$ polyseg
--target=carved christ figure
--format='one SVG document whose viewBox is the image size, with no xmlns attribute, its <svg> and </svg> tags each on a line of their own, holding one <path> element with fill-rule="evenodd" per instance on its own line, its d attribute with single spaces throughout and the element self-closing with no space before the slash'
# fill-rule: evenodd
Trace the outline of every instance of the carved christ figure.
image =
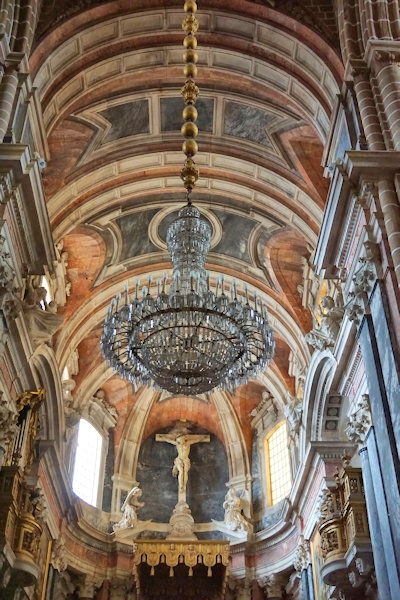
<svg viewBox="0 0 400 600">
<path fill-rule="evenodd" d="M 179 501 L 183 501 L 186 502 L 186 490 L 188 479 L 188 474 L 190 467 L 190 458 L 189 460 L 190 446 L 193 444 L 203 442 L 210 442 L 210 435 L 199 435 L 175 432 L 168 434 L 156 434 L 156 441 L 169 443 L 176 446 L 178 454 L 174 461 L 174 465 L 172 471 L 173 476 L 178 477 Z"/>
</svg>

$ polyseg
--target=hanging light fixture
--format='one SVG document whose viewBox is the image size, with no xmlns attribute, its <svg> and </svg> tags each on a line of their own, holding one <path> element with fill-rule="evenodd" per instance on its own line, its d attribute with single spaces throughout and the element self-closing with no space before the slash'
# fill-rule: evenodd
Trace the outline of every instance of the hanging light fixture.
<svg viewBox="0 0 400 600">
<path fill-rule="evenodd" d="M 233 390 L 264 369 L 273 356 L 275 344 L 265 307 L 254 291 L 252 303 L 246 286 L 241 294 L 234 279 L 227 287 L 224 276 L 220 276 L 213 287 L 205 268 L 206 256 L 210 248 L 212 232 L 211 225 L 191 203 L 191 193 L 199 175 L 193 156 L 197 153 L 197 111 L 195 105 L 199 91 L 194 79 L 197 73 L 197 42 L 195 35 L 199 25 L 196 17 L 197 5 L 195 0 L 187 0 L 183 6 L 186 13 L 182 26 L 186 34 L 184 40 L 185 82 L 182 93 L 186 106 L 183 111 L 184 123 L 181 130 L 184 137 L 183 151 L 186 156 L 181 175 L 186 191 L 187 205 L 180 210 L 177 218 L 168 228 L 166 240 L 174 268 L 168 285 L 168 275 L 155 283 L 156 293 L 152 292 L 152 276 L 148 281 L 148 285 L 139 290 L 139 281 L 132 296 L 127 288 L 113 299 L 108 310 L 101 339 L 103 356 L 116 373 L 136 385 L 150 385 L 177 394 L 191 395 L 205 393 L 215 388 Z"/>
</svg>

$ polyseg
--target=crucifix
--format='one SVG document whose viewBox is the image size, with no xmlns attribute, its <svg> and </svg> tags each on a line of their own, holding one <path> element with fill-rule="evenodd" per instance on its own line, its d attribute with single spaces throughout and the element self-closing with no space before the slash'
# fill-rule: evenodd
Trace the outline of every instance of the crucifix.
<svg viewBox="0 0 400 600">
<path fill-rule="evenodd" d="M 188 473 L 191 465 L 189 457 L 190 447 L 193 444 L 203 442 L 210 442 L 210 435 L 189 434 L 186 426 L 177 425 L 169 434 L 156 434 L 156 441 L 161 442 L 166 442 L 176 446 L 178 454 L 174 461 L 172 472 L 173 476 L 178 478 L 178 503 L 182 502 L 186 503 L 186 490 L 188 479 Z"/>
</svg>

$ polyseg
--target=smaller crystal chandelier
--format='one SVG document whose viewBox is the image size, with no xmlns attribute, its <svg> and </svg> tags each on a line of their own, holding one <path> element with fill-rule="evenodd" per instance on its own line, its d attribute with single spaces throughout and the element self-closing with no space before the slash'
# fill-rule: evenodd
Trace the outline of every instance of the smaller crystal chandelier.
<svg viewBox="0 0 400 600">
<path fill-rule="evenodd" d="M 273 356 L 275 345 L 265 306 L 255 293 L 250 304 L 247 288 L 240 294 L 234 279 L 227 291 L 224 276 L 219 277 L 213 288 L 205 268 L 206 256 L 210 248 L 212 233 L 210 224 L 191 203 L 191 192 L 198 178 L 198 172 L 193 158 L 197 151 L 197 112 L 195 105 L 199 91 L 194 79 L 197 73 L 196 32 L 198 28 L 196 0 L 186 0 L 184 8 L 187 14 L 182 25 L 186 35 L 183 42 L 186 80 L 182 93 L 186 105 L 183 111 L 182 133 L 184 137 L 183 149 L 186 159 L 181 174 L 187 194 L 187 205 L 181 209 L 177 218 L 168 228 L 166 241 L 173 265 L 173 271 L 167 292 L 168 275 L 156 282 L 157 294 L 151 293 L 152 277 L 141 291 L 137 282 L 134 295 L 130 297 L 128 288 L 114 298 L 108 310 L 101 339 L 102 352 L 108 364 L 122 377 L 137 385 L 150 385 L 175 394 L 192 395 L 206 393 L 216 388 L 232 391 L 265 368 Z"/>
</svg>

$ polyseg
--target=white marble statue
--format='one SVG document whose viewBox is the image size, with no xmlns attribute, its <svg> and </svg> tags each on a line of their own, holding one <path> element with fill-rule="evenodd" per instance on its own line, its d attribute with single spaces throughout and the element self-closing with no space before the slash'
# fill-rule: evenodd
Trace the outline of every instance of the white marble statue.
<svg viewBox="0 0 400 600">
<path fill-rule="evenodd" d="M 130 491 L 127 496 L 122 506 L 123 516 L 120 521 L 113 526 L 113 530 L 116 531 L 129 528 L 135 528 L 138 522 L 137 510 L 143 506 L 144 506 L 144 502 L 138 501 L 142 494 L 142 490 L 138 486 L 134 486 Z"/>
</svg>

